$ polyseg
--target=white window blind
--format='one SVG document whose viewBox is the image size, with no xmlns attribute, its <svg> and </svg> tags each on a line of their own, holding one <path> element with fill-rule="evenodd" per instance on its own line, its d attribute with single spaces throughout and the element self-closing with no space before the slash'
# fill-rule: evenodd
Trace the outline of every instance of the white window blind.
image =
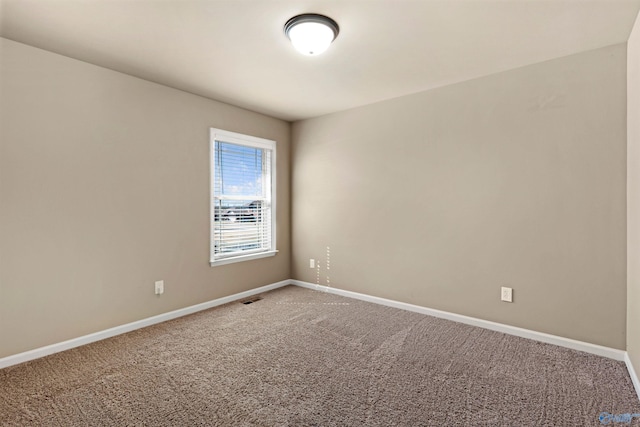
<svg viewBox="0 0 640 427">
<path fill-rule="evenodd" d="M 212 168 L 211 186 L 212 190 L 211 225 L 211 264 L 220 264 L 271 255 L 275 254 L 275 238 L 274 203 L 275 183 L 273 171 L 275 163 L 275 141 L 213 129 L 211 133 L 211 156 Z"/>
</svg>

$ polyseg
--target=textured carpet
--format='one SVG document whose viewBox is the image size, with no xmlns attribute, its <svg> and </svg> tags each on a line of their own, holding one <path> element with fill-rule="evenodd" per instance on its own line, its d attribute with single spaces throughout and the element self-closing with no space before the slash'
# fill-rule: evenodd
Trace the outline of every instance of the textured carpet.
<svg viewBox="0 0 640 427">
<path fill-rule="evenodd" d="M 263 299 L 250 305 L 233 303 L 13 367 L 0 370 L 0 426 L 191 426 L 600 426 L 599 413 L 640 413 L 640 405 L 623 363 L 567 349 L 418 314 L 291 286 L 263 294 Z M 630 425 L 640 425 L 640 420 L 634 418 Z"/>
</svg>

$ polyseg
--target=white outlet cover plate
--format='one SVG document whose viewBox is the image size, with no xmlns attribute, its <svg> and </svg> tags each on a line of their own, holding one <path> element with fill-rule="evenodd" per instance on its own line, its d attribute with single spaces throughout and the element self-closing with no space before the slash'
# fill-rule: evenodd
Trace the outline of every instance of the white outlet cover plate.
<svg viewBox="0 0 640 427">
<path fill-rule="evenodd" d="M 502 287 L 501 290 L 501 300 L 507 302 L 512 302 L 512 288 L 508 287 Z"/>
</svg>

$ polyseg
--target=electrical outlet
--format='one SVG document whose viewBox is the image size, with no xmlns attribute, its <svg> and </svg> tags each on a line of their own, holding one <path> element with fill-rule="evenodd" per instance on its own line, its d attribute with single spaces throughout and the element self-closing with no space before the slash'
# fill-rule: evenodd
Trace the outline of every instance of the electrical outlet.
<svg viewBox="0 0 640 427">
<path fill-rule="evenodd" d="M 502 287 L 501 290 L 501 301 L 508 302 L 512 302 L 512 292 L 513 292 L 512 288 L 508 287 Z"/>
<path fill-rule="evenodd" d="M 309 267 L 313 269 L 314 267 L 315 269 L 315 261 L 314 259 L 310 259 L 309 262 Z"/>
<path fill-rule="evenodd" d="M 164 290 L 164 281 L 162 280 L 155 282 L 155 293 L 156 295 L 160 295 L 163 294 Z"/>
</svg>

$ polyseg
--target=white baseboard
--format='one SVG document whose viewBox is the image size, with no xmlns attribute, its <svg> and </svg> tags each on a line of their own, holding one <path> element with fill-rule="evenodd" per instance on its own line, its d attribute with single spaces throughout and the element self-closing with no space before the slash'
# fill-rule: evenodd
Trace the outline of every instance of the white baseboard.
<svg viewBox="0 0 640 427">
<path fill-rule="evenodd" d="M 625 351 L 539 332 L 494 322 L 410 304 L 368 295 L 310 283 L 297 280 L 291 280 L 292 284 L 310 289 L 323 291 L 347 297 L 432 316 L 508 334 L 581 351 L 605 357 L 619 361 L 625 361 L 627 356 Z"/>
<path fill-rule="evenodd" d="M 577 350 L 625 362 L 637 393 L 640 397 L 640 381 L 625 351 L 615 349 L 507 325 L 429 308 L 382 298 L 296 280 L 286 280 L 257 288 L 181 309 L 162 314 L 94 333 L 10 356 L 0 359 L 0 369 L 8 367 L 101 340 L 207 309 L 291 284 L 306 288 L 328 292 L 347 297 L 410 311 L 480 327 L 504 333 Z"/>
<path fill-rule="evenodd" d="M 0 358 L 0 369 L 18 364 L 77 347 L 149 326 L 184 316 L 244 298 L 275 289 L 291 284 L 290 279 L 220 298 L 203 303 L 183 308 L 123 325 L 43 347 L 2 358 Z"/>
<path fill-rule="evenodd" d="M 627 352 L 625 352 L 625 356 L 624 360 L 626 365 L 637 395 L 640 401 L 640 380 L 635 370 L 629 357 Z"/>
</svg>

